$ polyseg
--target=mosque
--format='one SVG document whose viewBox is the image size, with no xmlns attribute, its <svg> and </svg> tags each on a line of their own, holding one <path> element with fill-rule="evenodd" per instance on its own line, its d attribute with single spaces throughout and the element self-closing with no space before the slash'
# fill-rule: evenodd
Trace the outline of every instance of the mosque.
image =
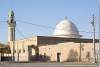
<svg viewBox="0 0 100 67">
<path fill-rule="evenodd" d="M 15 40 L 15 35 L 16 21 L 14 19 L 14 13 L 12 10 L 9 12 L 8 19 L 8 45 L 10 46 L 11 54 L 12 55 L 14 55 L 14 61 L 26 62 L 31 61 L 40 61 L 57 62 L 81 62 L 79 61 L 86 62 L 94 62 L 94 56 L 96 56 L 96 60 L 98 60 L 98 54 L 95 52 L 94 51 L 93 39 L 81 38 L 82 36 L 80 35 L 78 30 L 75 24 L 67 18 L 64 19 L 59 22 L 55 28 L 54 33 L 54 35 L 52 36 L 33 36 L 29 38 L 17 40 Z M 99 49 L 99 43 L 98 39 L 95 39 L 95 48 L 98 49 Z"/>
</svg>

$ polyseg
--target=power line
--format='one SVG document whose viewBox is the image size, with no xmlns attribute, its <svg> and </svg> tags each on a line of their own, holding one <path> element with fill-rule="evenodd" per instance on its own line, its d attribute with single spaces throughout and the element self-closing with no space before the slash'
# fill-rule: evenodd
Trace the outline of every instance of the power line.
<svg viewBox="0 0 100 67">
<path fill-rule="evenodd" d="M 16 20 L 16 21 L 29 24 L 32 25 L 44 28 L 53 29 L 54 30 L 56 28 L 52 27 L 43 25 L 36 24 L 29 22 L 20 20 Z M 90 33 L 93 33 L 93 32 L 81 31 L 78 32 Z M 8 22 L 6 21 L 0 21 L 1 22 Z M 62 30 L 65 31 L 63 29 L 59 29 L 57 30 Z M 96 32 L 94 33 L 99 33 L 100 32 Z"/>
<path fill-rule="evenodd" d="M 16 30 L 24 39 L 25 37 L 24 35 L 20 30 L 16 25 Z"/>
<path fill-rule="evenodd" d="M 49 29 L 53 29 L 54 31 L 55 28 L 43 25 L 35 24 L 34 24 L 30 22 L 23 21 L 19 20 L 16 21 L 20 22 L 25 23 L 36 26 L 41 27 L 47 29 L 48 28 Z M 93 33 L 93 32 L 81 31 L 78 32 L 90 33 Z M 66 30 L 60 29 L 57 30 L 61 30 L 65 31 Z M 99 33 L 100 32 L 96 32 L 94 33 Z M 57 29 L 57 28 L 56 27 L 56 29 Z M 70 31 L 70 30 L 69 29 L 69 31 Z"/>
<path fill-rule="evenodd" d="M 53 27 L 45 26 L 45 25 L 33 24 L 33 23 L 20 20 L 16 20 L 16 21 L 28 24 L 35 26 L 41 27 L 44 28 L 55 29 Z"/>
<path fill-rule="evenodd" d="M 18 20 L 16 21 L 28 24 L 35 26 L 41 27 L 47 29 L 48 28 L 49 29 L 53 29 L 54 31 L 55 28 L 43 25 L 36 24 L 29 22 Z M 21 32 L 18 26 L 17 25 L 16 29 L 19 34 L 24 38 L 25 38 L 25 36 L 22 31 Z M 80 31 L 79 32 L 88 33 L 91 34 L 89 33 L 94 33 L 92 32 Z M 7 21 L 0 21 L 2 22 L 6 22 L 7 24 Z M 63 29 L 59 29 L 57 30 L 61 30 Z M 95 33 L 98 34 L 98 32 Z"/>
<path fill-rule="evenodd" d="M 6 21 L 0 21 L 0 23 L 3 22 L 8 22 Z"/>
</svg>

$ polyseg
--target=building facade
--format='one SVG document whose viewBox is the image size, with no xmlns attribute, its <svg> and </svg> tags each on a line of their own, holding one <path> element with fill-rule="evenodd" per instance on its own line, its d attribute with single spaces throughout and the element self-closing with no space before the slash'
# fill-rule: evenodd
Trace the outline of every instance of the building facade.
<svg viewBox="0 0 100 67">
<path fill-rule="evenodd" d="M 44 61 L 61 62 L 77 62 L 81 61 L 86 62 L 86 61 L 89 62 L 94 62 L 94 47 L 93 42 L 92 44 L 93 40 L 92 39 L 82 38 L 81 39 L 81 35 L 80 35 L 78 30 L 74 23 L 73 23 L 69 20 L 66 18 L 59 23 L 57 25 L 54 31 L 54 35 L 52 36 L 32 36 L 34 37 L 19 40 L 15 40 L 15 28 L 16 24 L 14 20 L 14 13 L 12 10 L 9 14 L 9 20 L 10 26 L 8 23 L 8 33 L 11 33 L 7 35 L 10 37 L 8 37 L 8 41 L 11 49 L 11 53 L 13 57 L 14 55 L 14 61 Z M 96 48 L 95 50 L 98 50 L 99 48 L 99 42 L 96 38 L 95 40 L 95 44 Z M 96 62 L 98 59 L 98 52 L 96 52 Z"/>
<path fill-rule="evenodd" d="M 50 61 L 58 61 L 62 62 L 73 61 L 88 61 L 93 62 L 94 60 L 94 47 L 92 41 L 92 39 L 85 39 L 65 38 L 56 37 L 44 36 L 34 36 L 34 37 L 26 39 L 19 40 L 15 41 L 15 52 L 14 50 L 15 54 L 14 52 L 15 57 L 15 61 L 34 61 L 34 56 L 37 54 L 42 55 L 42 56 L 41 60 L 44 56 L 49 57 L 47 58 L 49 62 Z M 95 40 L 96 42 L 95 41 L 96 45 L 96 49 L 98 49 L 99 43 L 98 45 L 98 40 Z M 12 49 L 13 42 L 12 43 L 11 41 L 10 46 Z M 98 55 L 99 54 L 95 55 L 98 56 Z M 98 61 L 98 58 L 97 59 Z"/>
</svg>

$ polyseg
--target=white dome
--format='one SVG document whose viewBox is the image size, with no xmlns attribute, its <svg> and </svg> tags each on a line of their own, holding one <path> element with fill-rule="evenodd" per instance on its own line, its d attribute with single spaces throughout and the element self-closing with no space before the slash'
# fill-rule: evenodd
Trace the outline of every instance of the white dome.
<svg viewBox="0 0 100 67">
<path fill-rule="evenodd" d="M 74 25 L 76 24 L 74 24 L 66 18 L 67 19 L 62 20 L 61 22 L 57 24 L 56 29 L 54 31 L 54 36 L 61 37 L 74 38 L 79 38 L 80 37 L 79 32 L 76 26 Z"/>
</svg>

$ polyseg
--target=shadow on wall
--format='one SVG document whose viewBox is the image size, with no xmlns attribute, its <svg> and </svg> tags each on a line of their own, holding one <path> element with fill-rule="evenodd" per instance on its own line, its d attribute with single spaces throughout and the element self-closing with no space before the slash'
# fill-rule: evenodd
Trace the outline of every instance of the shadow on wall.
<svg viewBox="0 0 100 67">
<path fill-rule="evenodd" d="M 30 57 L 30 61 L 42 61 L 43 62 L 50 61 L 50 57 L 45 55 L 35 55 Z"/>
<path fill-rule="evenodd" d="M 72 48 L 69 52 L 67 62 L 77 62 L 78 60 L 78 52 L 73 49 Z"/>
<path fill-rule="evenodd" d="M 1 61 L 12 61 L 12 57 L 10 56 L 1 56 Z"/>
</svg>

